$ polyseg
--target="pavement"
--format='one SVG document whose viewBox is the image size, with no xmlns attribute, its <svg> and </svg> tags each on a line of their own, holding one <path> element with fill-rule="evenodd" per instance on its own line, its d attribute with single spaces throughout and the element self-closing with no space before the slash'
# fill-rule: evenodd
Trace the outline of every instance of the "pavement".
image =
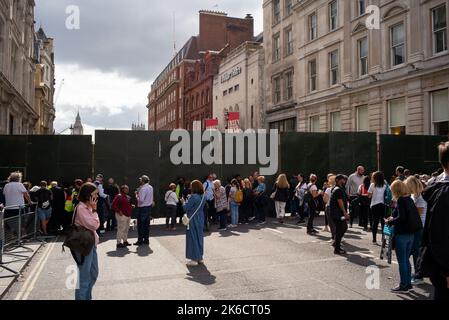
<svg viewBox="0 0 449 320">
<path fill-rule="evenodd" d="M 344 247 L 349 253 L 345 256 L 335 256 L 329 242 L 331 234 L 323 232 L 316 236 L 308 236 L 304 227 L 297 227 L 294 220 L 288 220 L 286 224 L 280 224 L 274 219 L 261 228 L 254 224 L 242 225 L 225 232 L 214 231 L 205 237 L 205 266 L 187 268 L 185 256 L 185 229 L 181 224 L 175 232 L 165 231 L 164 220 L 157 220 L 151 229 L 150 247 L 133 247 L 117 251 L 113 233 L 107 234 L 98 248 L 100 275 L 93 292 L 94 299 L 99 300 L 327 300 L 428 300 L 432 289 L 429 283 L 416 287 L 412 293 L 400 295 L 390 293 L 390 289 L 400 281 L 397 261 L 391 265 L 379 259 L 381 247 L 371 244 L 371 235 L 358 227 L 349 230 L 345 237 Z M 75 266 L 70 254 L 62 251 L 60 238 L 42 247 L 25 270 L 22 277 L 10 289 L 3 299 L 16 300 L 74 300 L 73 277 Z M 321 231 L 324 220 L 321 216 L 316 221 L 317 228 Z M 136 239 L 136 231 L 130 231 L 130 242 Z"/>
</svg>

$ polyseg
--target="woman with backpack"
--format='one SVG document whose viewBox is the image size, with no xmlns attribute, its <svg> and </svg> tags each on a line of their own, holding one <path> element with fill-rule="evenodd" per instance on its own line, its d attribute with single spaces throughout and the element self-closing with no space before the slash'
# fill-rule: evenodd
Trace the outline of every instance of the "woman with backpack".
<svg viewBox="0 0 449 320">
<path fill-rule="evenodd" d="M 165 195 L 166 209 L 166 230 L 169 231 L 175 231 L 176 229 L 175 225 L 176 223 L 177 208 L 179 201 L 179 199 L 176 192 L 177 185 L 173 183 L 169 185 L 169 189 L 166 193 Z"/>
<path fill-rule="evenodd" d="M 283 224 L 285 216 L 285 210 L 289 197 L 289 192 L 290 186 L 288 182 L 286 174 L 280 174 L 273 188 L 271 197 L 275 202 L 275 206 L 277 218 L 279 223 Z"/>
<path fill-rule="evenodd" d="M 370 207 L 371 201 L 369 197 L 369 190 L 371 183 L 371 178 L 367 175 L 363 180 L 363 184 L 359 186 L 358 193 L 358 201 L 360 217 L 360 222 L 366 233 L 368 230 L 368 223 L 370 223 L 371 228 L 372 226 L 372 221 L 370 218 Z"/>
<path fill-rule="evenodd" d="M 393 199 L 397 204 L 392 216 L 384 221 L 393 228 L 396 255 L 398 260 L 400 276 L 400 285 L 392 289 L 392 293 L 407 293 L 413 289 L 412 282 L 412 269 L 410 259 L 413 247 L 415 234 L 423 228 L 420 216 L 417 208 L 413 200 L 409 194 L 407 187 L 404 182 L 397 180 L 391 186 L 391 190 L 393 197 Z"/>
<path fill-rule="evenodd" d="M 229 199 L 229 203 L 231 214 L 231 223 L 229 227 L 231 228 L 235 228 L 238 226 L 239 220 L 239 207 L 242 200 L 242 194 L 240 184 L 236 179 L 233 179 L 230 184 L 231 186 L 228 199 Z"/>
<path fill-rule="evenodd" d="M 372 239 L 373 244 L 377 245 L 377 235 L 380 222 L 383 230 L 385 222 L 384 221 L 386 210 L 385 197 L 387 185 L 384 174 L 378 171 L 373 174 L 372 183 L 369 188 L 368 192 L 368 196 L 371 200 L 370 206 L 373 218 L 372 230 L 373 240 Z"/>
</svg>

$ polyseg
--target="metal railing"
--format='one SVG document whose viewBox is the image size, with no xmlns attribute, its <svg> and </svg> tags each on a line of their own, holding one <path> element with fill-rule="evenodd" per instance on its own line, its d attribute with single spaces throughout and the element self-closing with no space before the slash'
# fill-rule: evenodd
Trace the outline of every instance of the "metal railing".
<svg viewBox="0 0 449 320">
<path fill-rule="evenodd" d="M 0 278 L 14 277 L 18 276 L 18 272 L 8 268 L 3 260 L 3 256 L 8 252 L 17 248 L 29 249 L 24 246 L 25 241 L 32 240 L 37 240 L 38 225 L 39 221 L 36 208 L 37 204 L 33 203 L 29 205 L 12 206 L 6 207 L 0 210 L 0 268 L 1 268 L 7 271 L 12 275 L 0 276 Z M 21 256 L 18 254 L 10 254 L 19 257 Z"/>
</svg>

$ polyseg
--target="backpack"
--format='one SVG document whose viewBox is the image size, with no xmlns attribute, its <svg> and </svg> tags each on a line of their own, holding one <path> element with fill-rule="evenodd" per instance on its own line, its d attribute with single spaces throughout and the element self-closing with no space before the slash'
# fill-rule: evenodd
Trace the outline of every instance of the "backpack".
<svg viewBox="0 0 449 320">
<path fill-rule="evenodd" d="M 237 190 L 235 193 L 234 197 L 234 201 L 237 203 L 242 203 L 243 201 L 243 196 L 244 198 L 243 191 L 241 190 Z"/>
<path fill-rule="evenodd" d="M 310 187 L 307 187 L 307 189 L 304 194 L 304 200 L 303 198 L 304 203 L 305 203 L 309 204 L 313 199 L 312 193 L 310 191 Z"/>
</svg>

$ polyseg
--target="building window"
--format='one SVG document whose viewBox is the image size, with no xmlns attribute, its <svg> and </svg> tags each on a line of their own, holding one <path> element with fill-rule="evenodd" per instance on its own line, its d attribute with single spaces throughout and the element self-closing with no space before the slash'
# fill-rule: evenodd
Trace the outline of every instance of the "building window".
<svg viewBox="0 0 449 320">
<path fill-rule="evenodd" d="M 280 0 L 274 0 L 273 3 L 273 24 L 275 24 L 279 23 L 281 19 L 281 15 Z"/>
<path fill-rule="evenodd" d="M 329 54 L 330 77 L 330 86 L 336 85 L 338 83 L 339 79 L 339 56 L 338 51 L 334 51 Z"/>
<path fill-rule="evenodd" d="M 329 30 L 331 31 L 335 30 L 338 26 L 338 2 L 335 0 L 336 1 L 332 1 L 329 5 Z"/>
<path fill-rule="evenodd" d="M 446 90 L 441 90 L 432 92 L 431 97 L 432 113 L 433 133 L 437 135 L 448 135 L 449 133 L 449 89 L 444 89 Z"/>
<path fill-rule="evenodd" d="M 255 84 L 254 83 L 254 79 L 252 77 L 251 81 L 251 85 Z"/>
<path fill-rule="evenodd" d="M 232 87 L 231 88 L 230 87 L 228 91 L 230 95 L 232 92 L 233 94 L 233 87 Z"/>
<path fill-rule="evenodd" d="M 432 19 L 433 41 L 433 53 L 439 53 L 447 50 L 447 28 L 446 11 L 446 7 L 444 4 L 436 8 L 432 9 Z"/>
<path fill-rule="evenodd" d="M 234 91 L 236 91 L 234 92 L 239 91 L 239 84 L 237 84 L 236 86 L 235 84 Z"/>
<path fill-rule="evenodd" d="M 281 54 L 280 49 L 281 51 L 280 42 L 280 35 L 278 32 L 273 38 L 273 61 L 275 62 L 280 60 L 280 56 Z"/>
<path fill-rule="evenodd" d="M 356 109 L 357 116 L 356 114 L 357 119 L 356 130 L 359 132 L 368 132 L 369 130 L 369 121 L 368 106 L 361 106 Z"/>
<path fill-rule="evenodd" d="M 309 90 L 312 92 L 317 90 L 317 69 L 316 60 L 313 60 L 309 62 Z"/>
<path fill-rule="evenodd" d="M 321 131 L 320 128 L 320 116 L 318 115 L 319 116 L 314 116 L 310 118 L 310 132 L 317 133 Z"/>
<path fill-rule="evenodd" d="M 293 42 L 293 33 L 292 28 L 290 28 L 285 31 L 285 44 L 286 42 L 285 51 L 285 55 L 287 56 L 293 54 L 294 49 Z"/>
<path fill-rule="evenodd" d="M 269 123 L 269 126 L 271 130 L 278 130 L 280 133 L 285 132 L 296 132 L 296 118 L 292 118 L 284 120 Z"/>
<path fill-rule="evenodd" d="M 360 16 L 366 13 L 366 0 L 358 0 L 358 12 L 359 16 Z"/>
<path fill-rule="evenodd" d="M 366 37 L 358 41 L 359 59 L 359 70 L 360 76 L 363 76 L 368 74 L 368 41 Z"/>
<path fill-rule="evenodd" d="M 251 106 L 251 128 L 254 128 L 254 106 Z"/>
<path fill-rule="evenodd" d="M 405 99 L 401 98 L 402 99 L 397 99 L 389 101 L 389 123 L 390 133 L 396 135 L 406 135 L 406 116 Z"/>
<path fill-rule="evenodd" d="M 226 96 L 227 94 L 227 90 L 224 90 L 223 92 L 223 96 Z"/>
<path fill-rule="evenodd" d="M 341 118 L 341 112 L 332 112 L 330 115 L 331 120 L 330 127 L 331 131 L 336 132 L 338 132 L 342 131 Z"/>
<path fill-rule="evenodd" d="M 405 24 L 401 23 L 392 27 L 391 28 L 391 48 L 392 66 L 396 66 L 404 63 L 405 61 L 405 40 L 404 25 Z"/>
<path fill-rule="evenodd" d="M 291 100 L 293 97 L 293 71 L 290 71 L 285 74 L 285 100 Z"/>
<path fill-rule="evenodd" d="M 278 77 L 274 78 L 273 81 L 273 102 L 274 104 L 278 104 L 280 102 L 281 98 L 281 79 L 279 75 Z"/>
<path fill-rule="evenodd" d="M 316 13 L 313 13 L 313 14 L 309 16 L 309 40 L 311 41 L 317 38 L 317 17 Z"/>
<path fill-rule="evenodd" d="M 293 0 L 285 0 L 285 15 L 288 16 L 292 14 L 293 12 Z"/>
</svg>

